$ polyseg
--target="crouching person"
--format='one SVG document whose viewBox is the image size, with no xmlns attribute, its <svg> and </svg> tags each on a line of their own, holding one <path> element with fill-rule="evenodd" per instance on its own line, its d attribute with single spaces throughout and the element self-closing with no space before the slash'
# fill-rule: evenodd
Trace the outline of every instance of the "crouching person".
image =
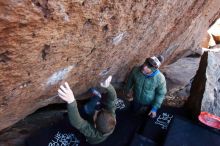
<svg viewBox="0 0 220 146">
<path fill-rule="evenodd" d="M 93 122 L 90 122 L 83 119 L 80 115 L 77 107 L 77 103 L 74 96 L 72 91 L 67 83 L 66 82 L 64 86 L 62 85 L 58 91 L 58 95 L 65 101 L 69 104 L 67 106 L 68 110 L 68 114 L 71 125 L 73 126 L 81 132 L 86 138 L 88 143 L 93 144 L 97 144 L 103 142 L 109 136 L 113 133 L 116 123 L 116 117 L 115 112 L 116 108 L 115 104 L 115 100 L 117 96 L 114 88 L 110 83 L 112 78 L 110 75 L 104 82 L 100 84 L 101 86 L 102 87 L 106 89 L 108 93 L 108 96 L 103 100 L 102 104 L 103 106 L 98 110 L 100 111 L 96 111 L 93 117 Z"/>
</svg>

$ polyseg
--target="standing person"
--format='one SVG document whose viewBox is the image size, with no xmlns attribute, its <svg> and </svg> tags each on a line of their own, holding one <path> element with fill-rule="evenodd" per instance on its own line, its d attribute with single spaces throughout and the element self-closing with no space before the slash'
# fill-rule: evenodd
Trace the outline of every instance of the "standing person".
<svg viewBox="0 0 220 146">
<path fill-rule="evenodd" d="M 58 94 L 60 98 L 61 98 L 69 104 L 67 106 L 68 110 L 68 114 L 71 125 L 73 126 L 81 132 L 86 138 L 89 144 L 97 144 L 103 142 L 109 136 L 113 133 L 116 124 L 116 120 L 115 109 L 116 111 L 115 101 L 117 97 L 116 92 L 114 88 L 110 83 L 112 78 L 110 75 L 105 81 L 100 84 L 101 86 L 102 87 L 106 89 L 108 93 L 108 95 L 104 100 L 103 98 L 102 107 L 98 110 L 100 111 L 95 111 L 94 115 L 93 116 L 93 122 L 90 122 L 81 118 L 77 107 L 77 103 L 74 96 L 72 91 L 69 86 L 67 82 L 66 82 L 64 86 L 62 85 L 58 91 Z M 91 107 L 95 107 L 92 105 L 90 101 L 89 107 L 86 107 L 90 109 L 89 111 L 91 111 Z M 92 112 L 86 112 L 88 115 Z"/>
<path fill-rule="evenodd" d="M 127 82 L 125 86 L 125 92 L 128 96 L 131 89 L 133 89 L 133 97 L 132 106 L 134 111 L 139 113 L 142 112 L 146 112 L 150 107 L 150 113 L 149 111 L 148 115 L 154 118 L 156 115 L 157 111 L 160 107 L 167 91 L 166 86 L 166 81 L 164 76 L 159 70 L 159 68 L 164 59 L 162 55 L 157 57 L 153 56 L 154 57 L 147 58 L 143 64 L 143 65 L 135 67 L 133 69 L 129 75 Z"/>
</svg>

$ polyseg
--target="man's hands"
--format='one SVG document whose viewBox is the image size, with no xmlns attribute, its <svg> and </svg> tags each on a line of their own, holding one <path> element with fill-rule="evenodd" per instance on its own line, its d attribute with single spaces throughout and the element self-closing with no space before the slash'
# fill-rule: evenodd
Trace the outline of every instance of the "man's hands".
<svg viewBox="0 0 220 146">
<path fill-rule="evenodd" d="M 72 91 L 69 86 L 67 82 L 65 82 L 65 86 L 61 85 L 59 89 L 58 90 L 58 94 L 60 98 L 61 98 L 69 104 L 75 101 L 75 98 Z"/>
<path fill-rule="evenodd" d="M 105 81 L 100 83 L 101 87 L 105 88 L 109 87 L 111 80 L 112 80 L 112 76 L 109 76 Z"/>
<path fill-rule="evenodd" d="M 67 82 L 65 82 L 65 85 L 61 85 L 59 89 L 58 90 L 58 94 L 60 98 L 61 98 L 69 104 L 75 101 L 75 98 L 72 91 L 69 86 Z M 110 83 L 112 79 L 112 76 L 109 76 L 105 81 L 100 83 L 101 86 L 105 88 L 109 87 Z"/>
<path fill-rule="evenodd" d="M 133 101 L 133 93 L 132 92 L 128 92 L 130 93 L 126 94 L 126 98 L 129 102 Z"/>
<path fill-rule="evenodd" d="M 156 113 L 156 112 L 151 110 L 148 115 L 149 116 L 152 118 L 155 118 L 157 114 Z"/>
</svg>

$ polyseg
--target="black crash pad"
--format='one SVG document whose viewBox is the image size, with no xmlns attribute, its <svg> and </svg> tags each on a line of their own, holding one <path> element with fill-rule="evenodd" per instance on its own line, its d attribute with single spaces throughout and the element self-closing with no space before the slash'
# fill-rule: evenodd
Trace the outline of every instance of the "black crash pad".
<svg viewBox="0 0 220 146">
<path fill-rule="evenodd" d="M 148 137 L 144 137 L 144 136 L 139 134 L 135 134 L 135 135 L 130 145 L 131 146 L 157 146 L 157 144 L 153 141 L 152 140 L 147 138 Z"/>
<path fill-rule="evenodd" d="M 186 112 L 185 110 L 181 108 L 163 107 L 157 111 L 157 117 L 153 118 L 148 118 L 140 130 L 140 134 L 150 140 L 155 142 L 158 145 L 162 145 L 164 141 L 167 134 L 170 123 L 171 123 L 172 119 L 178 115 L 179 116 L 187 117 Z"/>
<path fill-rule="evenodd" d="M 187 117 L 185 110 L 181 108 L 163 107 L 157 111 L 157 117 L 153 118 L 149 118 L 147 115 L 147 114 L 141 116 L 144 116 L 144 118 L 139 128 L 136 132 L 135 136 L 134 136 L 130 145 L 131 146 L 158 146 L 162 145 L 165 139 L 168 129 L 169 126 L 173 118 L 178 115 L 182 116 Z"/>
<path fill-rule="evenodd" d="M 66 143 L 66 145 L 64 146 L 90 146 L 90 144 L 86 143 L 85 137 L 74 128 L 70 125 L 67 114 L 66 116 L 65 114 L 64 119 L 51 126 L 45 128 L 38 131 L 26 140 L 27 146 L 56 146 L 56 144 L 60 144 Z M 123 112 L 117 113 L 117 124 L 115 130 L 111 136 L 106 140 L 102 143 L 95 145 L 98 146 L 127 146 L 131 141 L 137 128 L 142 120 L 141 118 L 135 118 L 131 116 L 130 112 L 126 111 L 121 111 Z"/>
<path fill-rule="evenodd" d="M 67 115 L 65 115 L 62 120 L 57 122 L 50 126 L 44 128 L 38 131 L 29 137 L 26 141 L 26 145 L 29 146 L 57 146 L 61 145 L 68 146 L 77 146 L 87 142 L 86 141 L 83 135 L 82 135 L 75 129 L 70 125 Z"/>
<path fill-rule="evenodd" d="M 170 108 L 161 108 L 158 112 L 158 116 L 153 119 L 147 118 L 147 115 L 138 116 L 133 114 L 128 107 L 129 107 L 129 104 L 125 102 L 123 106 L 123 101 L 118 100 L 117 104 L 117 108 L 116 113 L 117 123 L 113 134 L 108 137 L 105 141 L 94 146 L 125 146 L 132 145 L 130 146 L 136 145 L 143 144 L 151 146 L 161 145 L 165 138 L 169 124 L 170 123 L 166 124 L 168 120 L 162 121 L 168 117 L 178 115 L 183 115 L 184 111 L 182 109 Z M 84 136 L 76 129 L 70 125 L 67 115 L 64 115 L 63 119 L 50 126 L 44 128 L 38 131 L 32 135 L 26 140 L 27 146 L 55 146 L 59 145 L 70 146 L 91 146 L 86 141 Z M 162 114 L 168 114 L 164 118 Z"/>
<path fill-rule="evenodd" d="M 50 126 L 44 128 L 38 131 L 32 135 L 28 138 L 27 137 L 26 144 L 28 146 L 56 146 L 60 145 L 67 146 L 91 146 L 86 141 L 84 136 L 80 133 L 75 128 L 70 125 L 67 114 L 66 114 L 61 121 L 58 121 L 54 124 Z M 96 146 L 126 146 L 131 143 L 131 141 L 136 131 L 143 119 L 142 117 L 136 117 L 132 116 L 131 111 L 127 108 L 128 106 L 126 102 L 124 104 L 120 99 L 117 103 L 116 117 L 117 123 L 114 131 L 113 134 L 108 137 L 105 141 L 99 144 L 95 145 Z"/>
<path fill-rule="evenodd" d="M 211 129 L 204 126 L 201 126 L 185 119 L 179 117 L 175 117 L 171 123 L 166 139 L 164 143 L 164 146 L 220 146 L 220 133 L 216 131 L 211 130 Z"/>
</svg>

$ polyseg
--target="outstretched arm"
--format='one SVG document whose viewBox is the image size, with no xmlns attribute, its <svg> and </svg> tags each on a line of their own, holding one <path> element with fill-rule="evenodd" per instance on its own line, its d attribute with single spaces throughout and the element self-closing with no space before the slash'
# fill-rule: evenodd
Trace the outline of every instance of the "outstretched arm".
<svg viewBox="0 0 220 146">
<path fill-rule="evenodd" d="M 70 122 L 75 128 L 80 129 L 81 127 L 81 123 L 85 123 L 87 122 L 83 119 L 81 117 L 78 111 L 77 105 L 74 95 L 67 82 L 66 81 L 64 86 L 62 85 L 61 85 L 59 90 L 58 88 L 58 94 L 60 98 L 61 98 L 69 104 L 67 106 L 68 110 L 68 114 Z"/>
<path fill-rule="evenodd" d="M 106 99 L 103 99 L 102 105 L 103 104 L 105 109 L 113 113 L 115 113 L 116 107 L 115 103 L 117 96 L 116 92 L 114 88 L 111 84 L 110 81 L 111 83 L 112 76 L 109 76 L 102 84 L 101 82 L 101 86 L 106 89 L 108 93 L 107 93 L 108 95 Z"/>
<path fill-rule="evenodd" d="M 58 91 L 58 94 L 60 98 L 61 98 L 68 103 L 67 107 L 68 111 L 68 115 L 71 125 L 75 127 L 77 129 L 83 134 L 88 137 L 92 136 L 90 135 L 96 136 L 94 135 L 99 135 L 99 132 L 87 121 L 82 118 L 81 117 L 78 110 L 76 101 L 72 91 L 69 86 L 67 82 L 66 81 L 65 86 L 62 85 Z"/>
</svg>

